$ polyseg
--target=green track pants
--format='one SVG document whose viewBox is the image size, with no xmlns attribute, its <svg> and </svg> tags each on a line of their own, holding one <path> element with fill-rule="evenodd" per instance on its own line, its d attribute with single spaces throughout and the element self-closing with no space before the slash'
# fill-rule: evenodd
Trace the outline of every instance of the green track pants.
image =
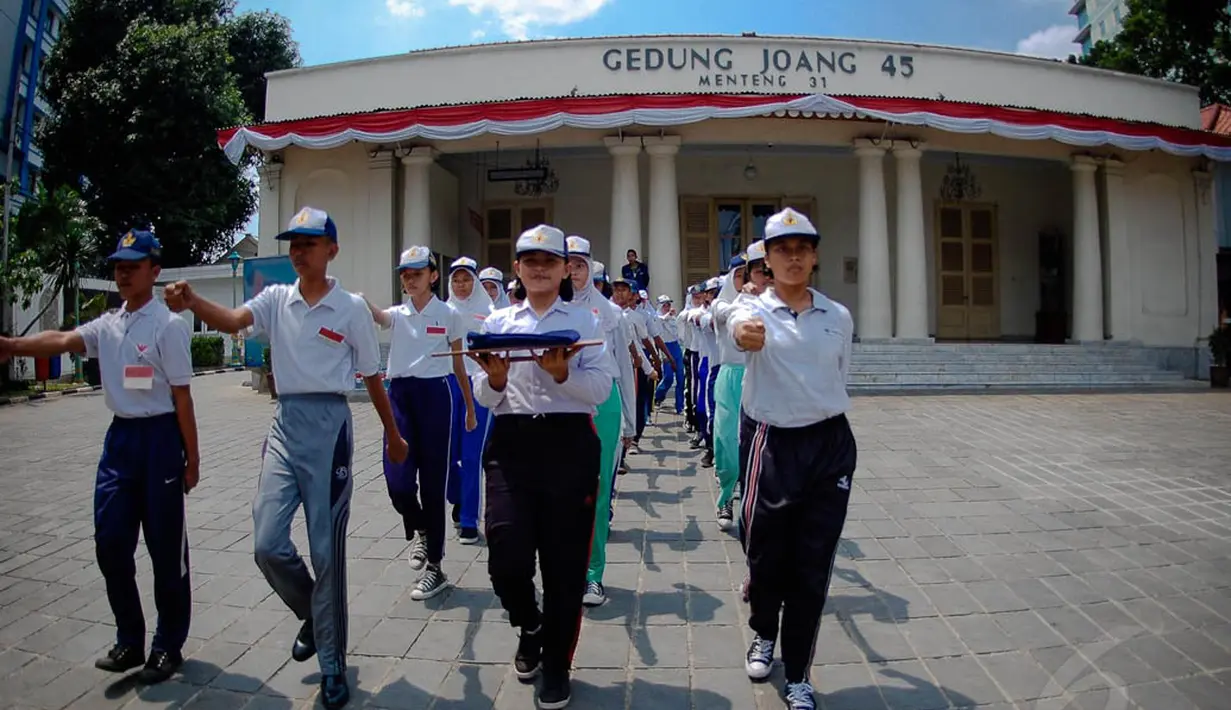
<svg viewBox="0 0 1231 710">
<path fill-rule="evenodd" d="M 614 384 L 610 397 L 598 407 L 594 419 L 594 426 L 601 443 L 599 480 L 596 498 L 590 562 L 587 574 L 587 582 L 602 582 L 606 564 L 605 548 L 608 538 L 611 520 L 610 513 L 616 467 L 621 443 L 622 405 L 618 389 Z"/>
<path fill-rule="evenodd" d="M 715 413 L 713 434 L 714 444 L 714 458 L 717 476 L 722 487 L 718 505 L 719 509 L 732 500 L 734 489 L 739 477 L 739 433 L 743 377 L 745 366 L 722 364 L 715 382 Z"/>
</svg>

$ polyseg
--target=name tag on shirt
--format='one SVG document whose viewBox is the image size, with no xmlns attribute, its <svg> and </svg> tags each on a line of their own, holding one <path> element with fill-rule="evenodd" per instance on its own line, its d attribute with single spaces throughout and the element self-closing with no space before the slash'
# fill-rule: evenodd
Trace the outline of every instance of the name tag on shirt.
<svg viewBox="0 0 1231 710">
<path fill-rule="evenodd" d="M 334 345 L 340 345 L 344 343 L 344 336 L 337 332 L 327 328 L 321 327 L 318 332 L 318 336 L 322 339 Z"/>
<path fill-rule="evenodd" d="M 475 313 L 472 317 L 476 320 L 481 321 L 485 321 L 487 316 L 480 314 Z"/>
<path fill-rule="evenodd" d="M 151 390 L 153 386 L 154 367 L 145 365 L 129 365 L 124 367 L 124 376 L 123 385 L 124 389 L 133 390 Z"/>
<path fill-rule="evenodd" d="M 430 325 L 426 327 L 426 335 L 432 335 L 441 336 L 446 335 L 448 329 L 444 326 Z"/>
</svg>

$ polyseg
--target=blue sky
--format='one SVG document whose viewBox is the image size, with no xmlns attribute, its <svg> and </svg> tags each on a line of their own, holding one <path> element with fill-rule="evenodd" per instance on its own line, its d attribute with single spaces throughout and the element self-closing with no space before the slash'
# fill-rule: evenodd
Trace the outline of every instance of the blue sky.
<svg viewBox="0 0 1231 710">
<path fill-rule="evenodd" d="M 239 0 L 240 10 L 271 9 L 289 18 L 306 64 L 317 64 L 393 54 L 415 49 L 516 39 L 631 34 L 696 33 L 727 33 L 792 34 L 893 40 L 955 45 L 1062 57 L 1077 50 L 1070 42 L 1077 30 L 1075 18 L 1066 14 L 1073 0 L 346 0 Z"/>
<path fill-rule="evenodd" d="M 388 55 L 423 48 L 523 39 L 635 34 L 706 33 L 735 34 L 746 32 L 876 39 L 963 46 L 1063 58 L 1079 48 L 1070 42 L 1077 31 L 1075 18 L 1066 14 L 1073 0 L 239 0 L 239 10 L 272 10 L 289 18 L 305 64 L 311 65 Z M 255 214 L 245 230 L 255 234 L 257 227 Z"/>
</svg>

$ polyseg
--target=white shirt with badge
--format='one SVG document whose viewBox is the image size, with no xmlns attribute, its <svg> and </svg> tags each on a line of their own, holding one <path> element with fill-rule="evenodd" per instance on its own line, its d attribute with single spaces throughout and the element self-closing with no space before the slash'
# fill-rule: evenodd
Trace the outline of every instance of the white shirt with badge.
<svg viewBox="0 0 1231 710">
<path fill-rule="evenodd" d="M 708 316 L 703 317 L 703 322 L 708 322 L 714 330 L 716 336 L 717 356 L 719 365 L 746 365 L 746 354 L 735 347 L 734 341 L 729 335 L 728 330 L 729 326 L 728 319 L 735 309 L 735 303 L 716 300 L 711 306 Z"/>
<path fill-rule="evenodd" d="M 809 288 L 813 298 L 811 307 L 798 314 L 793 313 L 777 296 L 772 288 L 757 297 L 741 296 L 735 303 L 724 337 L 732 339 L 739 324 L 758 317 L 765 325 L 765 345 L 761 351 L 748 352 L 742 399 L 743 410 L 753 419 L 776 427 L 791 428 L 807 426 L 847 412 L 850 408 L 850 399 L 846 388 L 852 353 L 854 324 L 848 308 Z"/>
<path fill-rule="evenodd" d="M 321 393 L 346 394 L 354 389 L 354 374 L 369 378 L 380 371 L 379 343 L 370 310 L 362 298 L 343 289 L 333 277 L 327 277 L 331 288 L 324 298 L 310 307 L 299 290 L 299 283 L 269 285 L 244 305 L 253 315 L 253 329 L 266 333 L 270 341 L 272 369 L 280 396 L 287 395 Z"/>
<path fill-rule="evenodd" d="M 454 306 L 433 296 L 422 311 L 417 311 L 411 301 L 384 310 L 391 316 L 391 336 L 386 375 L 390 379 L 407 377 L 426 378 L 441 378 L 453 374 L 453 359 L 432 355 L 452 351 L 451 343 L 464 338 L 469 331 L 477 332 L 480 327 L 471 327 L 467 318 Z"/>
<path fill-rule="evenodd" d="M 106 406 L 119 418 L 142 418 L 168 414 L 175 411 L 170 387 L 190 385 L 193 375 L 190 346 L 191 333 L 187 322 L 173 313 L 160 300 L 152 300 L 133 313 L 123 309 L 102 316 L 78 327 L 76 331 L 84 340 L 87 358 L 98 359 Z"/>
<path fill-rule="evenodd" d="M 695 338 L 694 348 L 699 352 L 702 358 L 709 360 L 710 366 L 718 364 L 718 351 L 715 332 L 710 325 L 711 312 L 709 306 L 698 306 L 692 313 Z"/>
<path fill-rule="evenodd" d="M 678 327 L 678 322 L 675 315 L 670 315 L 667 313 L 658 312 L 655 315 L 661 330 L 661 336 L 664 343 L 679 342 L 680 338 Z"/>
<path fill-rule="evenodd" d="M 496 415 L 521 414 L 583 413 L 593 415 L 599 406 L 610 397 L 613 383 L 618 375 L 613 357 L 608 353 L 605 344 L 582 348 L 569 362 L 569 379 L 558 385 L 549 373 L 533 361 L 510 362 L 506 388 L 498 392 L 490 388 L 487 372 L 481 372 L 473 377 L 474 393 L 478 402 Z M 604 340 L 599 321 L 590 310 L 570 306 L 558 298 L 541 318 L 527 302 L 494 311 L 484 322 L 483 333 L 544 333 L 562 330 L 575 330 L 582 340 Z"/>
</svg>

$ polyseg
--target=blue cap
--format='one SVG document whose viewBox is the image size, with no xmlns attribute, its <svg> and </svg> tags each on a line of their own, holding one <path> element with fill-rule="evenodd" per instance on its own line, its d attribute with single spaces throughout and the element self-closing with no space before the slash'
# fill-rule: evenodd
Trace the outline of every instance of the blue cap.
<svg viewBox="0 0 1231 710">
<path fill-rule="evenodd" d="M 745 265 L 746 263 L 745 257 L 742 255 L 737 255 L 732 258 L 730 262 L 730 266 L 732 269 L 741 267 Z"/>
<path fill-rule="evenodd" d="M 612 286 L 623 285 L 634 291 L 637 290 L 635 281 L 627 279 L 622 276 L 616 276 L 611 278 L 610 282 Z"/>
<path fill-rule="evenodd" d="M 133 230 L 128 232 L 119 240 L 116 251 L 107 258 L 112 261 L 138 261 L 148 258 L 159 259 L 161 255 L 161 244 L 155 235 L 149 231 Z"/>
<path fill-rule="evenodd" d="M 397 269 L 398 272 L 408 269 L 416 269 L 428 267 L 430 265 L 434 265 L 435 261 L 430 249 L 425 246 L 413 246 L 402 252 Z"/>
<path fill-rule="evenodd" d="M 312 207 L 304 207 L 291 219 L 287 230 L 277 235 L 276 240 L 291 240 L 298 236 L 325 236 L 336 243 L 338 238 L 336 225 L 326 212 Z"/>
</svg>

